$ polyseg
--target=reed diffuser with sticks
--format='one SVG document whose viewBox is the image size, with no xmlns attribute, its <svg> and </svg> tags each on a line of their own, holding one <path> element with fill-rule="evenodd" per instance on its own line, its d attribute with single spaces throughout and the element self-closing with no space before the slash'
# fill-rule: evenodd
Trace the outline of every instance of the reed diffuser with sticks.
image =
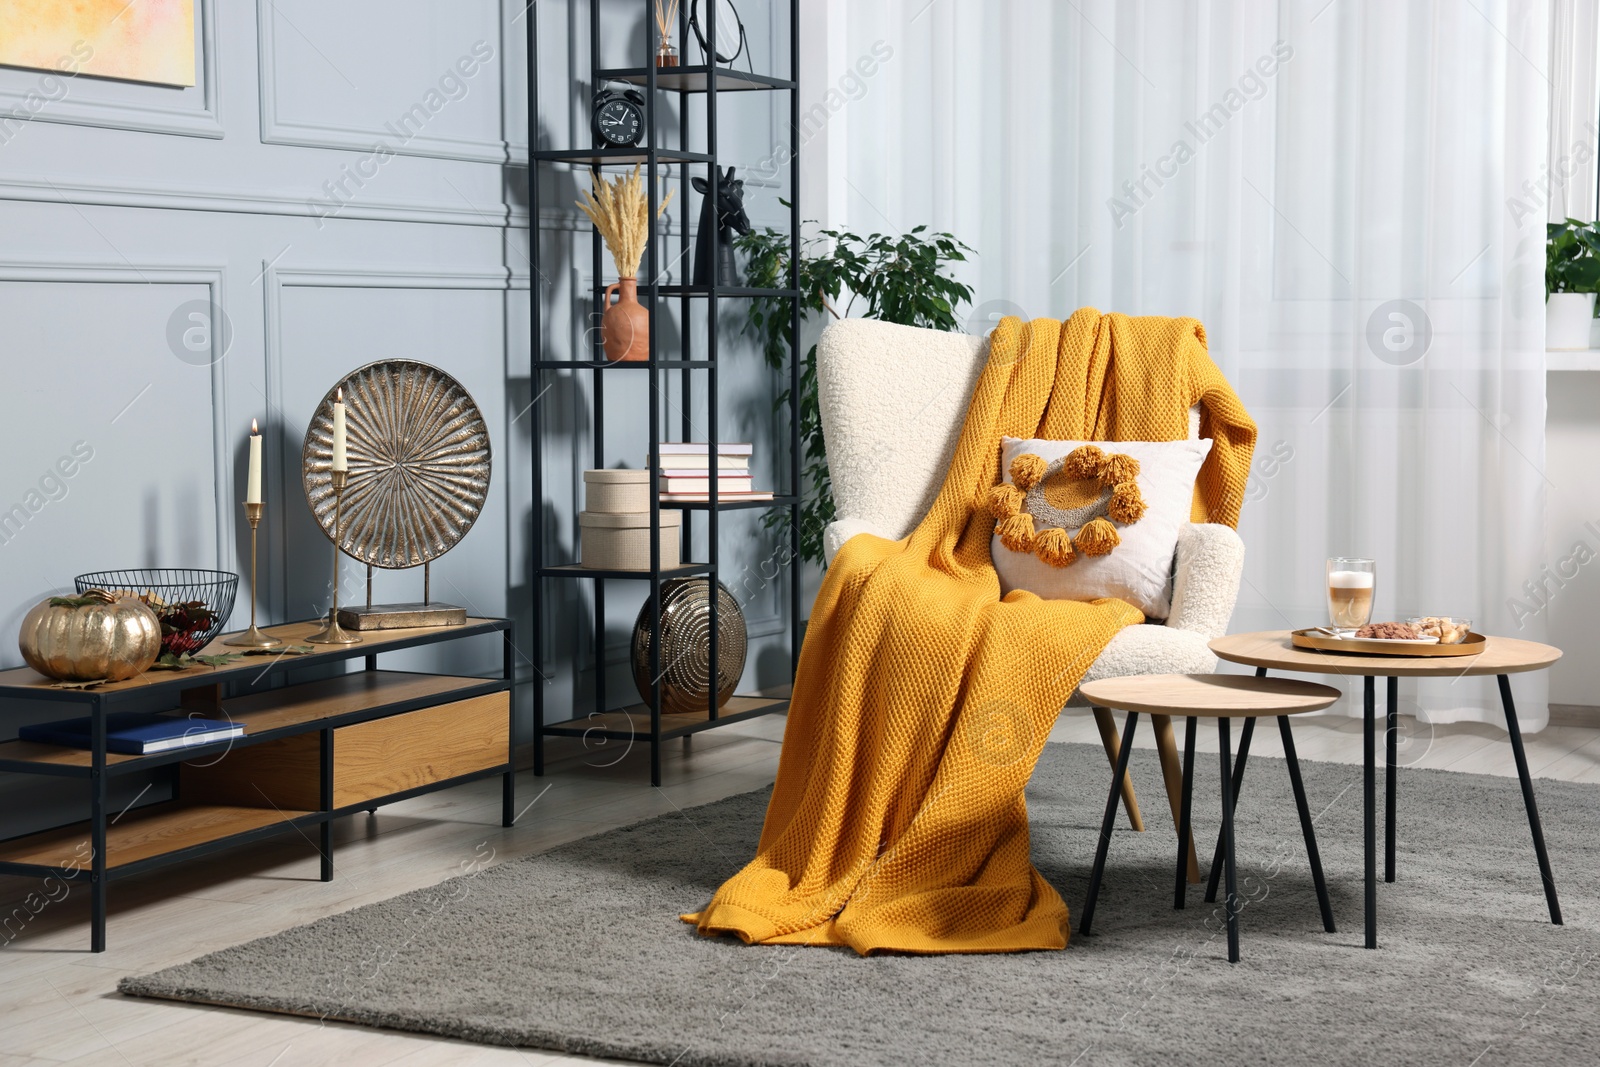
<svg viewBox="0 0 1600 1067">
<path fill-rule="evenodd" d="M 612 256 L 620 281 L 606 287 L 601 329 L 606 358 L 611 361 L 642 361 L 649 358 L 648 328 L 650 312 L 637 301 L 637 279 L 639 266 L 651 228 L 646 194 L 639 167 L 635 166 L 631 174 L 613 180 L 597 176 L 593 191 L 576 203 L 596 226 Z M 668 191 L 657 209 L 658 218 L 672 198 L 674 191 Z M 618 293 L 618 303 L 611 302 L 614 293 Z"/>
<path fill-rule="evenodd" d="M 662 68 L 679 66 L 678 53 L 672 42 L 672 28 L 676 23 L 680 0 L 654 0 L 654 16 L 659 32 L 660 41 L 656 55 L 656 67 Z"/>
</svg>

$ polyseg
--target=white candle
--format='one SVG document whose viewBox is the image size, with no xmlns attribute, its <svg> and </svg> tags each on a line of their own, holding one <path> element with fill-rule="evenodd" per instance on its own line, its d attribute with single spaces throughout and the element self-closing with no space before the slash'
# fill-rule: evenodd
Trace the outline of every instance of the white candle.
<svg viewBox="0 0 1600 1067">
<path fill-rule="evenodd" d="M 348 471 L 346 423 L 346 410 L 342 398 L 342 388 L 338 391 L 333 408 L 333 451 L 332 470 L 337 471 Z"/>
<path fill-rule="evenodd" d="M 246 502 L 250 504 L 262 504 L 262 439 L 259 433 L 257 422 L 253 418 L 251 433 L 249 440 L 249 458 Z"/>
</svg>

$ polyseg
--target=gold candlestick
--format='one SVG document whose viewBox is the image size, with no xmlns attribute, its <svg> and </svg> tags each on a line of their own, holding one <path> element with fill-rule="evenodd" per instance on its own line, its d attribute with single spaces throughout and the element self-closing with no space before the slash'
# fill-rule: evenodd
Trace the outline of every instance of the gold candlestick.
<svg viewBox="0 0 1600 1067">
<path fill-rule="evenodd" d="M 332 534 L 334 567 L 333 572 L 333 597 L 327 624 L 307 641 L 316 644 L 348 645 L 363 642 L 363 637 L 346 632 L 339 623 L 339 583 L 338 562 L 342 515 L 342 498 L 348 479 L 348 471 L 334 470 L 331 475 L 335 501 L 334 525 Z"/>
<path fill-rule="evenodd" d="M 260 648 L 269 648 L 281 645 L 283 640 L 264 633 L 258 629 L 256 620 L 257 598 L 257 531 L 263 512 L 263 503 L 257 502 L 244 504 L 251 531 L 250 579 L 251 591 L 251 619 L 249 629 L 223 642 L 226 646 Z"/>
</svg>

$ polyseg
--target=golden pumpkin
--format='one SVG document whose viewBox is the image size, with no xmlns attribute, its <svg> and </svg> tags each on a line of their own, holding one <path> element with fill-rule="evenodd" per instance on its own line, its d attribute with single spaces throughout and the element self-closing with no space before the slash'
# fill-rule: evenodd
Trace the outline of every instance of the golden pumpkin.
<svg viewBox="0 0 1600 1067">
<path fill-rule="evenodd" d="M 132 597 L 119 598 L 97 588 L 75 598 L 52 597 L 29 610 L 19 631 L 19 649 L 28 665 L 45 676 L 64 681 L 122 680 L 142 673 L 154 663 L 161 649 L 161 624 L 152 610 Z"/>
</svg>

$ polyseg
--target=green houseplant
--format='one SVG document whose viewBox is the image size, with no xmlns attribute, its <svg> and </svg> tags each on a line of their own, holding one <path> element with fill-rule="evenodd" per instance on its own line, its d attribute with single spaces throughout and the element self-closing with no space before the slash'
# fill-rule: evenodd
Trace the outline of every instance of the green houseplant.
<svg viewBox="0 0 1600 1067">
<path fill-rule="evenodd" d="M 800 307 L 803 318 L 827 312 L 842 318 L 834 303 L 849 294 L 843 313 L 847 316 L 857 300 L 865 302 L 864 316 L 900 324 L 950 331 L 960 328 L 956 309 L 972 300 L 972 289 L 949 276 L 950 263 L 964 262 L 971 249 L 948 233 L 932 232 L 920 225 L 904 234 L 860 236 L 847 231 L 825 229 L 801 244 L 799 266 Z M 811 345 L 804 357 L 800 378 L 801 496 L 801 556 L 809 562 L 823 563 L 823 530 L 836 516 L 817 396 L 816 345 Z M 748 286 L 784 289 L 789 285 L 790 245 L 788 236 L 768 227 L 737 239 L 736 246 L 747 255 Z M 784 367 L 789 356 L 790 301 L 782 298 L 757 298 L 750 301 L 747 327 L 760 343 L 767 363 L 774 368 Z M 766 514 L 768 528 L 782 528 L 788 519 L 776 509 Z M 787 390 L 777 400 L 780 410 L 789 400 Z"/>
<path fill-rule="evenodd" d="M 1552 349 L 1588 349 L 1590 323 L 1594 315 L 1596 294 L 1600 289 L 1600 224 L 1568 218 L 1564 222 L 1547 224 L 1546 307 L 1547 325 L 1546 347 Z"/>
</svg>

